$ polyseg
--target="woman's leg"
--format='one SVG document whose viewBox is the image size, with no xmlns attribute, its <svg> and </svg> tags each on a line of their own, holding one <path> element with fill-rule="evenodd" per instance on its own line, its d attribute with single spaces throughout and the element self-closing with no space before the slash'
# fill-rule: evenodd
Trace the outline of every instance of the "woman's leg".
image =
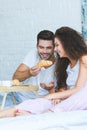
<svg viewBox="0 0 87 130">
<path fill-rule="evenodd" d="M 28 115 L 32 113 L 22 110 L 17 110 L 17 112 L 15 112 L 15 116 L 17 116 Z"/>
<path fill-rule="evenodd" d="M 14 108 L 10 108 L 5 110 L 0 110 L 0 118 L 7 117 L 14 117 L 16 112 L 16 109 Z"/>
<path fill-rule="evenodd" d="M 82 88 L 77 92 L 68 98 L 64 100 L 50 109 L 51 110 L 55 112 L 66 111 L 81 110 L 87 110 L 87 87 L 84 87 Z"/>
<path fill-rule="evenodd" d="M 13 117 L 17 116 L 26 115 L 30 114 L 30 113 L 26 111 L 20 110 L 13 108 L 8 108 L 10 109 L 2 110 L 0 112 L 0 118 L 9 117 Z"/>
<path fill-rule="evenodd" d="M 27 100 L 20 104 L 15 107 L 16 109 L 21 110 L 34 114 L 44 113 L 45 111 L 49 110 L 49 107 L 50 109 L 53 105 L 52 102 L 46 99 L 42 98 L 38 98 L 36 99 L 31 99 Z"/>
<path fill-rule="evenodd" d="M 15 108 L 10 108 L 5 110 L 1 110 L 0 113 L 0 118 L 5 117 L 11 117 L 23 115 L 28 114 L 32 114 L 30 113 L 34 114 L 43 113 L 53 106 L 52 102 L 46 99 L 42 98 L 37 98 L 39 99 L 34 99 L 23 101 L 25 102 L 18 104 L 20 105 L 15 106 Z"/>
</svg>

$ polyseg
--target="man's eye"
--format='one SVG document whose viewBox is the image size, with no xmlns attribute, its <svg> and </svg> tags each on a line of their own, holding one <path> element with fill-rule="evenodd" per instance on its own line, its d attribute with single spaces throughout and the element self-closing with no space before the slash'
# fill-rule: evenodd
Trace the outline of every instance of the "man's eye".
<svg viewBox="0 0 87 130">
<path fill-rule="evenodd" d="M 53 47 L 49 47 L 46 49 L 51 49 Z"/>
<path fill-rule="evenodd" d="M 43 49 L 43 47 L 38 47 L 41 49 Z"/>
</svg>

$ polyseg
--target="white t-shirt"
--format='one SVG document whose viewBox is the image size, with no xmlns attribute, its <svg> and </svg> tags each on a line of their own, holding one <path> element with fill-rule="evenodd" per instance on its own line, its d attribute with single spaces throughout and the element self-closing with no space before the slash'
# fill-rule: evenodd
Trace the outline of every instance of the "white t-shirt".
<svg viewBox="0 0 87 130">
<path fill-rule="evenodd" d="M 38 96 L 41 97 L 48 94 L 48 91 L 44 89 L 40 86 L 40 83 L 44 83 L 49 84 L 52 80 L 56 80 L 54 78 L 54 70 L 55 64 L 52 65 L 52 66 L 46 69 L 42 68 L 40 72 L 37 76 L 34 76 L 29 78 L 22 82 L 25 84 L 37 85 L 39 87 Z M 25 58 L 23 62 L 25 64 L 30 67 L 33 67 L 34 66 L 41 60 L 39 55 L 38 54 L 37 50 L 32 50 L 32 52 L 31 50 Z M 16 94 L 16 99 L 19 99 L 19 101 L 23 101 L 27 99 L 31 99 L 36 98 L 36 92 L 32 91 L 30 92 L 24 92 L 16 93 L 17 95 Z"/>
<path fill-rule="evenodd" d="M 79 61 L 78 61 L 76 65 L 72 68 L 71 69 L 70 65 L 68 65 L 67 70 L 66 69 L 68 76 L 66 82 L 67 86 L 67 90 L 68 89 L 75 87 L 76 83 L 78 77 L 80 64 Z"/>
</svg>

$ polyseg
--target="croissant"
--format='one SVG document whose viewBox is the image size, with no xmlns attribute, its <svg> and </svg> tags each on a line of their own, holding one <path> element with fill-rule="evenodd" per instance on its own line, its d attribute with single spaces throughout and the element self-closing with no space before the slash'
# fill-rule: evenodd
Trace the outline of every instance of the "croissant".
<svg viewBox="0 0 87 130">
<path fill-rule="evenodd" d="M 52 65 L 54 63 L 52 61 L 48 60 L 42 60 L 36 65 L 39 67 L 48 67 Z"/>
<path fill-rule="evenodd" d="M 21 85 L 20 81 L 18 79 L 14 79 L 13 81 L 12 79 L 12 85 L 15 86 Z"/>
</svg>

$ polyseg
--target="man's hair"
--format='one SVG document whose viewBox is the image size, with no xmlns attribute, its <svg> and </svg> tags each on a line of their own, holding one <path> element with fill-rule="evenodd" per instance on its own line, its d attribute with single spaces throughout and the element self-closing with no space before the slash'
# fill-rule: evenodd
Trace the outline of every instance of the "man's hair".
<svg viewBox="0 0 87 130">
<path fill-rule="evenodd" d="M 52 40 L 52 41 L 54 45 L 54 33 L 52 31 L 46 30 L 42 30 L 44 31 L 39 32 L 37 36 L 37 44 L 39 44 L 39 41 L 40 39 L 45 40 Z"/>
</svg>

